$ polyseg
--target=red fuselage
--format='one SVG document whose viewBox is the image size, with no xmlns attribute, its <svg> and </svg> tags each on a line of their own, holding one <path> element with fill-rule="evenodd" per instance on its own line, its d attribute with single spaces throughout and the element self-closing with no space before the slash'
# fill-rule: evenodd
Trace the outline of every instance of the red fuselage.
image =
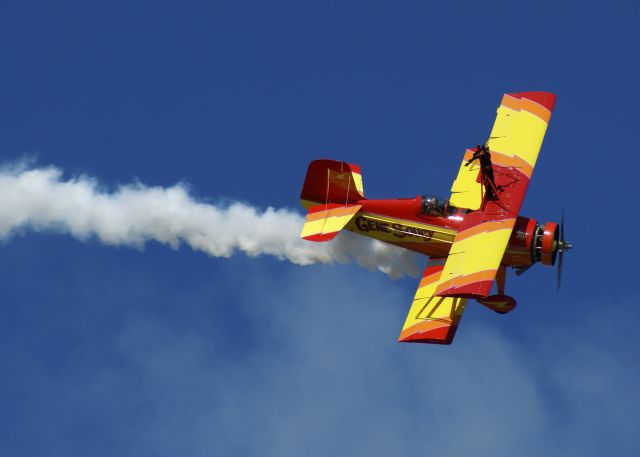
<svg viewBox="0 0 640 457">
<path fill-rule="evenodd" d="M 419 196 L 415 198 L 373 200 L 364 199 L 354 203 L 362 205 L 362 209 L 345 228 L 353 232 L 399 246 L 432 257 L 446 257 L 462 222 L 469 211 L 455 208 L 447 208 L 439 214 L 429 214 L 424 211 L 423 202 L 425 197 Z M 536 234 L 540 233 L 540 229 L 535 220 L 520 216 L 517 220 L 501 264 L 508 266 L 521 267 L 530 265 L 536 261 Z"/>
</svg>

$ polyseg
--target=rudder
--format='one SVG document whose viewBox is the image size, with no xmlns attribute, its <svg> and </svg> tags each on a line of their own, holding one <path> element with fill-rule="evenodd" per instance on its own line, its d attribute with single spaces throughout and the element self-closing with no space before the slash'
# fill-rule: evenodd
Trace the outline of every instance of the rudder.
<svg viewBox="0 0 640 457">
<path fill-rule="evenodd" d="M 354 203 L 365 198 L 363 188 L 360 166 L 336 160 L 321 159 L 312 161 L 309 165 L 300 197 L 301 204 L 307 209 L 315 205 L 332 203 L 345 205 L 350 203 Z"/>
</svg>

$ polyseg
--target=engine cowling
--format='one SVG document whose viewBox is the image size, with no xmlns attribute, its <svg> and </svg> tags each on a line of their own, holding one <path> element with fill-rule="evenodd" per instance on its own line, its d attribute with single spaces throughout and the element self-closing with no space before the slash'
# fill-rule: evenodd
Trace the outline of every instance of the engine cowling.
<svg viewBox="0 0 640 457">
<path fill-rule="evenodd" d="M 535 219 L 530 219 L 522 217 L 518 217 L 513 230 L 506 253 L 506 260 L 508 264 L 523 267 L 529 266 L 538 262 L 548 266 L 554 266 L 557 255 L 561 249 L 559 224 L 552 222 L 548 222 L 544 225 L 539 225 Z"/>
<path fill-rule="evenodd" d="M 536 242 L 536 248 L 538 251 L 538 257 L 543 265 L 552 266 L 555 264 L 556 257 L 558 252 L 557 248 L 559 237 L 559 227 L 557 223 L 551 222 L 547 222 L 544 227 L 540 227 Z"/>
<path fill-rule="evenodd" d="M 507 264 L 511 265 L 522 266 L 530 265 L 535 262 L 534 247 L 534 243 L 536 236 L 538 226 L 535 219 L 531 219 L 519 216 L 516 221 L 505 255 Z"/>
<path fill-rule="evenodd" d="M 505 255 L 506 265 L 517 266 L 516 275 L 521 275 L 537 262 L 547 266 L 553 266 L 558 258 L 557 285 L 559 289 L 564 252 L 572 249 L 572 244 L 565 241 L 564 234 L 564 213 L 560 225 L 554 222 L 548 222 L 543 226 L 537 225 L 534 220 L 518 217 Z M 527 246 L 530 246 L 530 258 L 526 258 L 525 254 Z"/>
</svg>

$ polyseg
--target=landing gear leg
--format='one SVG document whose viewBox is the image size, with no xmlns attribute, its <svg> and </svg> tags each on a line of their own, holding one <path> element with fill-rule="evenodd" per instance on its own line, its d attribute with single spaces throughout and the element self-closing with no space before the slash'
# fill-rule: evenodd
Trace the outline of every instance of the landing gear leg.
<svg viewBox="0 0 640 457">
<path fill-rule="evenodd" d="M 504 295 L 506 278 L 506 266 L 502 264 L 501 264 L 497 272 L 496 277 L 496 282 L 498 290 L 498 295 Z"/>
<path fill-rule="evenodd" d="M 504 295 L 506 278 L 506 265 L 500 265 L 495 278 L 498 291 L 498 294 L 477 300 L 479 303 L 496 312 L 502 314 L 508 313 L 516 307 L 516 300 L 509 296 Z"/>
</svg>

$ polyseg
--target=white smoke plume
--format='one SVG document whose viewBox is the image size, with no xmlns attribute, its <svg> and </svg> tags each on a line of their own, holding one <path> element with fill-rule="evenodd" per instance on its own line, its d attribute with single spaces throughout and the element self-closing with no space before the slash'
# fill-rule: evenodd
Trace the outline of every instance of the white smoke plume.
<svg viewBox="0 0 640 457">
<path fill-rule="evenodd" d="M 270 255 L 301 265 L 338 262 L 343 263 L 354 262 L 369 269 L 378 269 L 394 277 L 420 274 L 418 256 L 399 248 L 346 232 L 328 243 L 314 243 L 300 239 L 299 234 L 304 223 L 304 216 L 291 210 L 269 208 L 262 210 L 240 202 L 223 205 L 214 205 L 202 202 L 191 196 L 185 185 L 177 184 L 170 187 L 151 187 L 138 183 L 120 186 L 113 192 L 106 192 L 93 177 L 81 176 L 64 180 L 62 170 L 55 167 L 34 168 L 24 164 L 0 167 L 0 240 L 7 239 L 13 234 L 29 229 L 36 231 L 54 231 L 68 234 L 82 241 L 94 238 L 107 245 L 119 245 L 143 248 L 146 242 L 152 240 L 169 245 L 176 250 L 183 243 L 214 257 L 229 257 L 240 251 L 249 256 Z"/>
</svg>

